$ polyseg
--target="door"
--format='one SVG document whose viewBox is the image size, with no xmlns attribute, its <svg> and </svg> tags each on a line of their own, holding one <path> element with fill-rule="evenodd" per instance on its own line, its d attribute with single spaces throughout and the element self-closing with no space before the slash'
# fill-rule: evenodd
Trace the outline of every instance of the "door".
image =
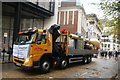
<svg viewBox="0 0 120 80">
<path fill-rule="evenodd" d="M 32 49 L 33 59 L 34 61 L 38 61 L 43 54 L 48 53 L 52 53 L 50 49 L 51 49 L 52 46 L 48 46 L 48 44 L 49 38 L 46 37 L 47 35 L 43 33 L 37 33 L 36 36 L 35 42 L 36 43 L 32 44 Z"/>
</svg>

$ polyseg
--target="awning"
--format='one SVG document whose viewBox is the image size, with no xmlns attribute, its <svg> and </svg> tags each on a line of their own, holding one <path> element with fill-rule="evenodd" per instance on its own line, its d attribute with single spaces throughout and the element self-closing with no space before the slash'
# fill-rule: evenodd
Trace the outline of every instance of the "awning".
<svg viewBox="0 0 120 80">
<path fill-rule="evenodd" d="M 98 48 L 99 50 L 100 46 L 100 41 L 97 39 L 90 39 L 90 43 L 91 43 L 97 47 L 95 48 Z"/>
</svg>

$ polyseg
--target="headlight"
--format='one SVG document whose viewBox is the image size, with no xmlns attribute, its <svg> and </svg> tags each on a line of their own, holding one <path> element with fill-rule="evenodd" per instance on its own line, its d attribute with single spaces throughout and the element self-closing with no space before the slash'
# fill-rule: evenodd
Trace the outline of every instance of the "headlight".
<svg viewBox="0 0 120 80">
<path fill-rule="evenodd" d="M 28 58 L 25 60 L 26 64 L 29 60 L 29 58 Z"/>
</svg>

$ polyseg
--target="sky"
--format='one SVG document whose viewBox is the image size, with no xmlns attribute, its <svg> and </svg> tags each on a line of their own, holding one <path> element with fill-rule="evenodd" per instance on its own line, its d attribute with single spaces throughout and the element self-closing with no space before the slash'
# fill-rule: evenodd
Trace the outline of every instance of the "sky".
<svg viewBox="0 0 120 80">
<path fill-rule="evenodd" d="M 101 10 L 99 5 L 96 4 L 98 4 L 102 1 L 100 0 L 80 0 L 83 5 L 83 6 L 85 10 L 86 14 L 91 14 L 92 13 L 96 14 L 99 19 L 102 19 L 104 14 L 102 10 Z M 93 4 L 91 3 L 95 3 L 95 5 Z"/>
<path fill-rule="evenodd" d="M 77 0 L 75 1 L 79 2 L 80 1 L 81 5 L 82 3 L 85 10 L 86 14 L 92 14 L 90 13 L 96 14 L 99 19 L 102 19 L 104 14 L 102 10 L 101 10 L 99 5 L 95 5 L 91 3 L 93 3 L 98 4 L 102 1 L 104 0 Z M 73 1 L 74 3 L 75 0 L 61 0 L 62 1 L 68 1 L 72 2 Z"/>
</svg>

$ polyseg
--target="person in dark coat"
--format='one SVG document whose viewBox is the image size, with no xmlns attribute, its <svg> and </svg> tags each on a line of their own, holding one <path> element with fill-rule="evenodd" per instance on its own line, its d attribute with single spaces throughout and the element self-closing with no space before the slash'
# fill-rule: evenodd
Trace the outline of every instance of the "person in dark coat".
<svg viewBox="0 0 120 80">
<path fill-rule="evenodd" d="M 109 60 L 112 56 L 112 51 L 110 51 L 108 52 Z"/>
<path fill-rule="evenodd" d="M 0 48 L 0 59 L 1 57 L 1 52 L 2 52 Z"/>
<path fill-rule="evenodd" d="M 105 51 L 104 56 L 106 59 L 107 57 L 107 51 Z"/>
<path fill-rule="evenodd" d="M 8 51 L 7 54 L 9 54 L 8 59 L 10 61 L 11 56 L 13 52 L 13 51 L 12 47 L 8 47 Z"/>
<path fill-rule="evenodd" d="M 100 52 L 102 59 L 104 56 L 104 51 L 102 49 L 101 54 Z"/>
<path fill-rule="evenodd" d="M 117 62 L 118 58 L 118 51 L 115 51 L 115 59 Z"/>
</svg>

